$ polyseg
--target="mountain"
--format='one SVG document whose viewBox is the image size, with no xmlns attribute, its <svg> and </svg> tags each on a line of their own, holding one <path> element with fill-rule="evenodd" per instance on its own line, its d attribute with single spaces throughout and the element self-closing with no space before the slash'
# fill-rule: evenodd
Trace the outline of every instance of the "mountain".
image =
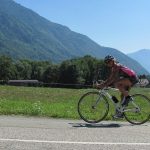
<svg viewBox="0 0 150 150">
<path fill-rule="evenodd" d="M 116 57 L 120 63 L 124 64 L 128 66 L 134 70 L 139 74 L 149 74 L 138 62 L 134 60 L 117 50 L 112 48 L 100 46 L 95 42 L 85 35 L 72 31 L 67 27 L 47 20 L 31 10 L 24 7 L 17 3 L 12 0 L 0 0 L 0 54 L 4 54 L 9 55 L 15 59 L 25 58 L 35 60 L 50 60 L 53 62 L 60 62 L 64 60 L 76 57 L 80 57 L 86 55 L 90 55 L 99 58 L 103 58 L 108 54 L 112 55 Z"/>
<path fill-rule="evenodd" d="M 149 62 L 150 56 L 150 49 L 141 49 L 143 50 L 139 50 L 135 52 L 128 54 L 128 56 L 134 59 L 138 62 L 150 72 L 150 60 Z"/>
</svg>

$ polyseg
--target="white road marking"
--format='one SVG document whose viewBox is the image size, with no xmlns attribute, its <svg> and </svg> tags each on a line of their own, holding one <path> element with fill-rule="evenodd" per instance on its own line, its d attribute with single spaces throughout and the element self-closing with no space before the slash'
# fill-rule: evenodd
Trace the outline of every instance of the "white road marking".
<svg viewBox="0 0 150 150">
<path fill-rule="evenodd" d="M 51 141 L 37 140 L 25 140 L 21 139 L 23 140 L 19 139 L 0 139 L 0 141 L 7 142 L 20 142 L 35 143 L 43 143 L 58 144 L 74 144 L 89 145 L 145 145 L 150 146 L 150 143 L 127 143 L 121 142 L 117 143 L 109 142 L 84 142 L 70 141 Z"/>
</svg>

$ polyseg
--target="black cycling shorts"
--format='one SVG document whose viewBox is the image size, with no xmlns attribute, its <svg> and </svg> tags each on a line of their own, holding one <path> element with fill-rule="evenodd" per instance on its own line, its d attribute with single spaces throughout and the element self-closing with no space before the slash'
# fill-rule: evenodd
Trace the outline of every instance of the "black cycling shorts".
<svg viewBox="0 0 150 150">
<path fill-rule="evenodd" d="M 120 80 L 125 79 L 129 79 L 132 84 L 132 86 L 139 82 L 139 78 L 136 76 L 130 76 L 132 77 L 128 76 L 120 76 L 119 78 Z"/>
<path fill-rule="evenodd" d="M 132 76 L 134 77 L 129 77 L 130 82 L 131 80 L 132 85 L 134 85 L 139 82 L 139 78 L 136 76 Z"/>
</svg>

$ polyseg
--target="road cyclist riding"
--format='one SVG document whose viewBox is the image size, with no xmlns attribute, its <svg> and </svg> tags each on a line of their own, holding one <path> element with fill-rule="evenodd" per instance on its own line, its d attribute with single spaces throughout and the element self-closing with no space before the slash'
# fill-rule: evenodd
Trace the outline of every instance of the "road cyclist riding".
<svg viewBox="0 0 150 150">
<path fill-rule="evenodd" d="M 129 68 L 123 65 L 119 64 L 113 56 L 109 55 L 105 57 L 104 61 L 107 66 L 111 69 L 111 72 L 109 77 L 106 81 L 99 83 L 96 82 L 95 87 L 99 90 L 97 91 L 92 91 L 85 94 L 81 97 L 78 103 L 78 112 L 81 118 L 85 121 L 89 123 L 97 123 L 105 119 L 109 111 L 110 104 L 109 104 L 108 100 L 111 100 L 114 106 L 115 110 L 115 115 L 113 115 L 113 118 L 120 119 L 124 118 L 129 122 L 137 125 L 142 124 L 146 122 L 150 119 L 150 102 L 149 98 L 144 95 L 140 94 L 136 94 L 132 95 L 129 94 L 130 89 L 138 82 L 138 78 L 135 72 Z M 119 90 L 121 94 L 121 102 L 114 96 L 111 95 L 109 91 L 113 91 L 112 90 L 118 91 Z M 114 87 L 116 88 L 111 88 L 109 87 L 110 85 Z"/>
</svg>

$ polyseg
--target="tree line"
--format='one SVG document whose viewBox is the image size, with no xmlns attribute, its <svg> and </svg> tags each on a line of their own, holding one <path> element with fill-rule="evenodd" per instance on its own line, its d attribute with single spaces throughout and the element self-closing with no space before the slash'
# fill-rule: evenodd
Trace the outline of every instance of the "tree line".
<svg viewBox="0 0 150 150">
<path fill-rule="evenodd" d="M 52 62 L 48 61 L 36 61 L 24 59 L 19 60 L 15 61 L 11 57 L 3 55 L 1 55 L 0 58 L 0 80 L 2 81 L 15 80 L 38 80 L 45 83 L 53 83 L 74 84 L 83 84 L 87 85 L 87 84 L 91 85 L 94 79 L 96 79 L 105 80 L 108 75 L 109 71 L 105 66 L 103 60 L 99 60 L 93 57 L 89 56 L 88 55 L 80 58 L 76 58 L 64 61 L 59 64 L 53 64 Z"/>
<path fill-rule="evenodd" d="M 23 59 L 14 61 L 11 57 L 3 55 L 2 55 L 0 57 L 0 80 L 3 81 L 7 82 L 9 80 L 36 80 L 40 81 L 44 83 L 51 83 L 70 84 L 74 84 L 91 85 L 93 82 L 93 80 L 105 80 L 109 75 L 110 71 L 105 65 L 103 60 L 97 59 L 93 57 L 88 55 L 83 57 L 66 60 L 62 62 L 59 64 L 55 64 L 49 61 L 38 61 Z M 141 75 L 140 78 L 146 78 L 150 79 L 150 76 Z"/>
</svg>

